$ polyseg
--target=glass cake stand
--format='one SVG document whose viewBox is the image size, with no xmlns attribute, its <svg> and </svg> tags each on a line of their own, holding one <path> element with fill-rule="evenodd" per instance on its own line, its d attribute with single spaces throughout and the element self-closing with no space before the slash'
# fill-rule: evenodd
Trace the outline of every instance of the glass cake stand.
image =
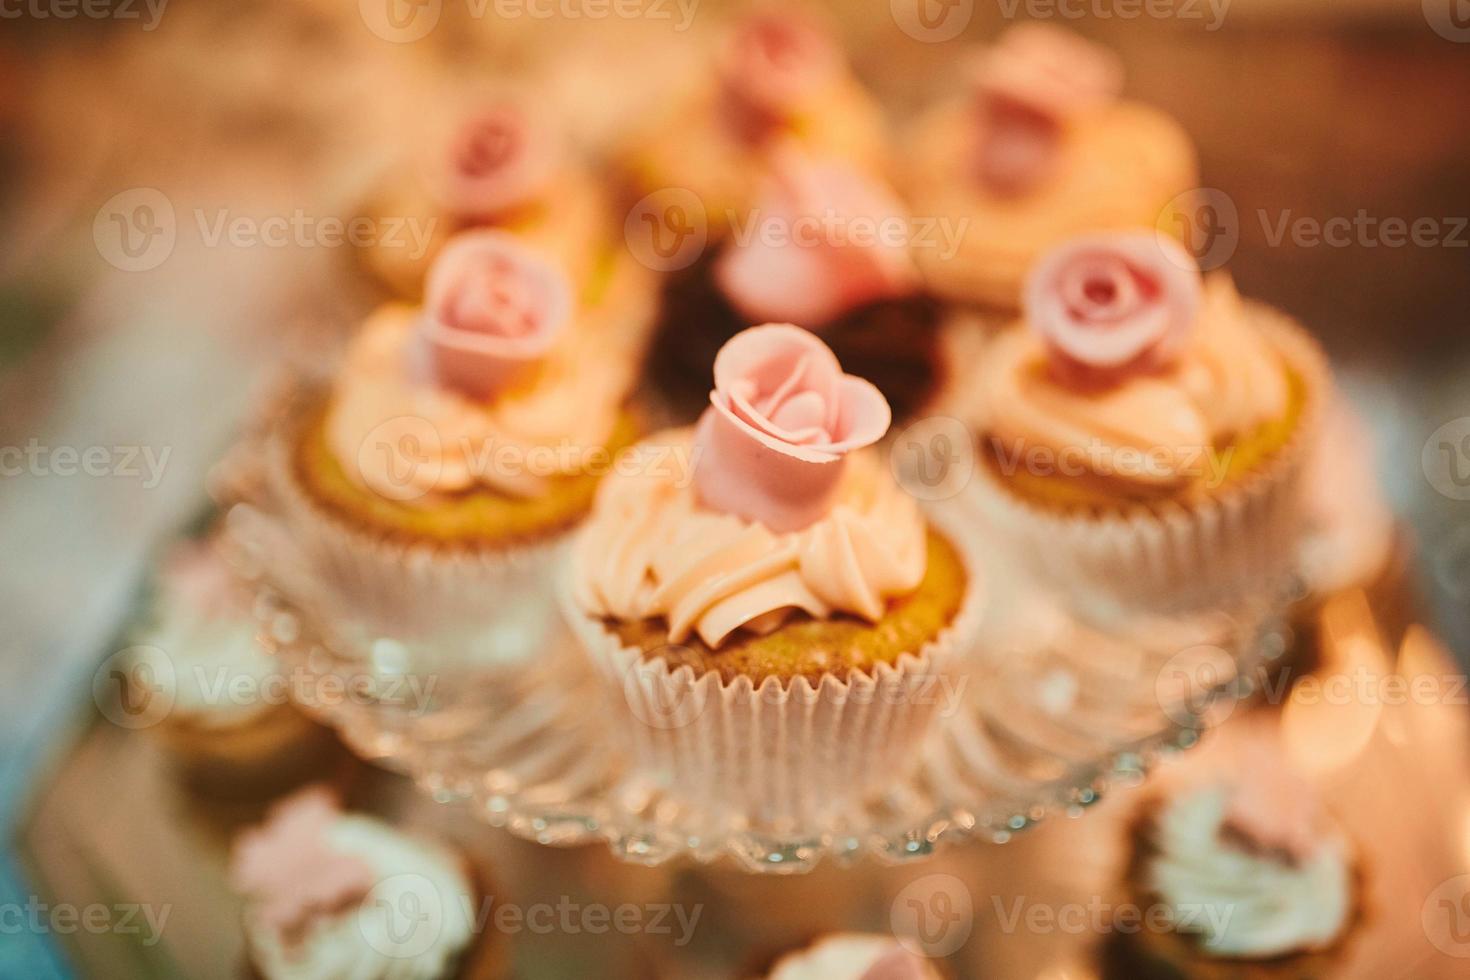
<svg viewBox="0 0 1470 980">
<path fill-rule="evenodd" d="M 602 840 L 622 859 L 652 865 L 685 855 L 706 863 L 727 856 L 751 872 L 807 872 L 825 857 L 845 864 L 866 855 L 894 863 L 923 859 L 946 845 L 974 838 L 1000 843 L 1056 812 L 1080 813 L 1114 787 L 1137 784 L 1160 757 L 1190 746 L 1253 691 L 1294 644 L 1283 614 L 1292 596 L 1277 589 L 1205 615 L 1142 618 L 1103 630 L 1078 621 L 1038 590 L 1018 585 L 1013 562 L 992 551 L 1007 570 L 987 577 L 990 628 L 944 695 L 946 706 L 911 775 L 897 777 L 884 795 L 817 827 L 771 827 L 753 813 L 717 816 L 690 806 L 652 773 L 634 770 L 617 734 L 625 721 L 560 621 L 496 626 L 452 643 L 407 640 L 307 573 L 266 494 L 230 507 L 224 544 L 241 575 L 253 583 L 262 639 L 289 673 L 293 695 L 306 709 L 334 726 L 356 753 L 409 776 L 438 801 L 464 801 L 486 822 L 542 844 L 567 846 Z"/>
</svg>

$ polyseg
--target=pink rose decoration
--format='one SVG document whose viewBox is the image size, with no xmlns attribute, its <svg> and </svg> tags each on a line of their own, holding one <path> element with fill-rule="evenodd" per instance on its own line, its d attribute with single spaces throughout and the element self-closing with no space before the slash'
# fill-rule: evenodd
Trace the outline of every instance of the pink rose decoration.
<svg viewBox="0 0 1470 980">
<path fill-rule="evenodd" d="M 288 936 L 300 934 L 314 916 L 338 913 L 364 898 L 375 885 L 375 873 L 362 857 L 333 850 L 326 832 L 341 816 L 335 798 L 325 787 L 315 786 L 299 792 L 274 806 L 263 826 L 246 831 L 235 844 L 231 858 L 230 875 L 232 888 L 256 903 L 264 923 Z"/>
<path fill-rule="evenodd" d="M 904 207 L 888 190 L 855 169 L 834 161 L 814 161 L 793 150 L 777 154 L 771 178 L 750 217 L 748 241 L 737 237 L 719 258 L 713 274 L 723 293 L 749 322 L 793 322 L 816 330 L 850 310 L 876 300 L 904 295 L 914 290 L 918 278 L 907 248 L 908 226 Z"/>
<path fill-rule="evenodd" d="M 975 60 L 973 72 L 981 129 L 979 169 L 982 181 L 999 194 L 1021 194 L 1047 178 L 1056 165 L 1063 122 L 1079 113 L 1108 104 L 1121 92 L 1123 71 L 1120 61 L 1110 52 L 1064 29 L 1033 23 L 1013 27 Z"/>
<path fill-rule="evenodd" d="M 930 980 L 934 975 L 923 958 L 896 944 L 893 949 L 883 955 L 864 971 L 860 980 Z"/>
<path fill-rule="evenodd" d="M 1229 772 L 1222 774 L 1229 787 L 1229 797 L 1222 829 L 1249 852 L 1273 856 L 1295 866 L 1304 863 L 1315 854 L 1322 840 L 1321 829 L 1328 819 L 1317 793 L 1283 758 L 1280 742 L 1259 728 L 1241 731 L 1232 750 Z"/>
<path fill-rule="evenodd" d="M 830 36 L 814 23 L 798 15 L 772 10 L 747 16 L 728 36 L 717 60 L 727 119 L 744 139 L 759 141 L 790 120 L 793 114 L 809 104 L 842 72 L 842 56 Z"/>
<path fill-rule="evenodd" d="M 815 335 L 789 324 L 770 324 L 745 330 L 729 340 L 717 355 L 714 367 L 715 390 L 696 430 L 695 488 L 703 505 L 758 522 L 778 534 L 802 529 L 826 514 L 844 468 L 845 454 L 880 440 L 891 422 L 890 408 L 881 393 L 868 381 L 843 373 L 833 352 Z"/>
<path fill-rule="evenodd" d="M 1053 372 L 1067 382 L 1079 384 L 1111 384 L 1135 374 L 1156 370 L 1171 363 L 1189 337 L 1199 314 L 1202 290 L 1201 275 L 1191 255 L 1178 242 L 1152 232 L 1096 234 L 1073 239 L 1044 255 L 1031 270 L 1024 288 L 1023 303 L 1028 323 L 1048 344 Z"/>
<path fill-rule="evenodd" d="M 451 213 L 471 219 L 488 219 L 535 199 L 546 191 L 555 172 L 558 154 L 555 138 L 542 126 L 536 125 L 524 111 L 510 104 L 501 104 L 482 109 L 461 120 L 452 133 L 444 153 L 433 165 L 432 189 L 443 207 Z"/>
<path fill-rule="evenodd" d="M 507 233 L 493 230 L 464 233 L 448 242 L 429 272 L 419 336 L 430 370 L 439 382 L 478 400 L 491 397 L 544 357 L 570 317 L 572 305 L 570 283 L 561 271 Z"/>
</svg>

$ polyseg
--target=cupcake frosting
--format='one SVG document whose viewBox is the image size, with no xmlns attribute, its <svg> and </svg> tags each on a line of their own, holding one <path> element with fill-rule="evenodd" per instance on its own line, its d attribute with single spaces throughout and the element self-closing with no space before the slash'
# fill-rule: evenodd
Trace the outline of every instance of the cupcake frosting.
<svg viewBox="0 0 1470 980">
<path fill-rule="evenodd" d="M 503 102 L 480 107 L 455 121 L 443 147 L 425 163 L 430 191 L 445 210 L 468 220 L 486 221 L 529 204 L 548 192 L 563 162 L 559 141 L 542 121 L 535 121 L 519 105 Z"/>
<path fill-rule="evenodd" d="M 481 486 L 509 496 L 534 497 L 543 492 L 549 479 L 581 471 L 589 450 L 605 446 L 632 378 L 626 335 L 582 328 L 560 281 L 547 265 L 497 231 L 461 235 L 436 261 L 424 310 L 391 304 L 371 316 L 351 345 L 333 391 L 326 426 L 327 444 L 351 480 L 389 499 L 423 501 Z"/>
<path fill-rule="evenodd" d="M 1183 789 L 1167 801 L 1153 822 L 1153 853 L 1145 871 L 1147 887 L 1163 901 L 1179 929 L 1199 934 L 1203 947 L 1215 956 L 1265 958 L 1330 947 L 1343 932 L 1353 906 L 1350 849 L 1344 836 L 1322 809 L 1311 787 L 1287 768 L 1286 760 L 1259 736 L 1244 732 L 1220 773 Z"/>
<path fill-rule="evenodd" d="M 768 325 L 743 332 L 728 343 L 717 359 L 713 400 L 695 431 L 668 432 L 649 441 L 693 453 L 694 480 L 685 486 L 672 470 L 648 467 L 635 474 L 615 474 L 602 484 L 593 516 L 578 546 L 576 583 L 580 605 L 593 615 L 624 620 L 664 617 L 673 643 L 694 633 L 715 648 L 738 628 L 768 633 L 798 610 L 820 619 L 842 612 L 876 622 L 890 598 L 913 591 L 922 579 L 926 562 L 925 526 L 915 501 L 901 490 L 868 446 L 887 431 L 887 404 L 870 384 L 842 373 L 829 349 L 814 336 L 789 325 Z"/>
<path fill-rule="evenodd" d="M 821 938 L 808 947 L 782 957 L 768 975 L 768 980 L 937 980 L 939 975 L 928 961 L 906 949 L 892 937 L 874 934 L 840 933 Z"/>
<path fill-rule="evenodd" d="M 147 627 L 136 636 L 133 666 L 145 666 L 151 673 L 150 682 L 166 683 L 171 676 L 172 711 L 198 724 L 221 727 L 244 723 L 272 707 L 262 695 L 262 688 L 277 669 L 275 661 L 260 647 L 245 595 L 224 561 L 207 541 L 181 543 L 169 554 L 158 578 L 156 595 Z M 240 699 L 236 694 L 244 684 L 256 695 Z"/>
<path fill-rule="evenodd" d="M 245 927 L 254 964 L 268 980 L 307 980 L 324 976 L 403 980 L 432 980 L 449 974 L 456 960 L 474 938 L 473 909 L 477 893 L 460 860 L 437 845 L 411 838 L 370 817 L 341 813 L 329 791 L 315 786 L 277 804 L 262 827 L 246 832 L 236 844 L 231 861 L 231 884 L 246 900 Z"/>
<path fill-rule="evenodd" d="M 1027 285 L 1026 326 L 997 342 L 987 374 L 989 427 L 1000 453 L 1044 449 L 1055 459 L 1085 449 L 1098 474 L 1146 488 L 1175 491 L 1211 474 L 1205 454 L 1227 446 L 1230 440 L 1288 415 L 1290 395 L 1286 362 L 1254 324 L 1227 277 L 1216 275 L 1203 288 L 1186 252 L 1150 233 L 1087 236 L 1062 247 L 1039 262 Z"/>
</svg>

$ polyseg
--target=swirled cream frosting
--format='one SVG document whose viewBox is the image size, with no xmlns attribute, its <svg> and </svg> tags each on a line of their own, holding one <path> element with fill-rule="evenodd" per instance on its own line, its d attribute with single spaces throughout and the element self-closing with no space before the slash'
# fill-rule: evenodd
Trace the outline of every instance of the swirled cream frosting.
<svg viewBox="0 0 1470 980">
<path fill-rule="evenodd" d="M 850 454 L 825 514 L 797 530 L 778 534 L 759 521 L 706 507 L 679 467 L 650 465 L 632 474 L 614 474 L 600 485 L 597 503 L 574 555 L 575 593 L 580 607 L 592 616 L 627 621 L 660 617 L 667 621 L 672 643 L 694 634 L 714 649 L 738 629 L 769 633 L 799 611 L 820 619 L 843 613 L 876 622 L 891 598 L 913 592 L 925 575 L 926 527 L 915 500 L 897 485 L 872 449 Z M 701 464 L 690 429 L 652 436 L 645 446 L 667 446 L 670 453 L 644 453 L 650 458 L 691 458 L 696 471 Z"/>
</svg>

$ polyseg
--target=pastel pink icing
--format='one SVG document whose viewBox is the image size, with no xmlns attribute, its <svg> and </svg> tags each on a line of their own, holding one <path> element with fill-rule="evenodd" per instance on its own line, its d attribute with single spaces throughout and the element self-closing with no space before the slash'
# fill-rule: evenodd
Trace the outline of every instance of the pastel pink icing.
<svg viewBox="0 0 1470 980">
<path fill-rule="evenodd" d="M 363 858 L 333 850 L 326 831 L 342 817 L 332 792 L 323 786 L 312 786 L 273 806 L 263 826 L 246 831 L 237 841 L 232 852 L 230 871 L 231 886 L 251 900 L 263 923 L 286 936 L 299 936 L 314 916 L 337 913 L 365 897 L 375 885 L 374 871 Z"/>
<path fill-rule="evenodd" d="M 1151 232 L 1097 233 L 1075 238 L 1044 254 L 1030 272 L 1022 293 L 1026 319 L 1047 345 L 1052 372 L 1060 381 L 1082 385 L 1106 385 L 1170 365 L 1186 345 L 1200 313 L 1203 281 L 1192 256 L 1178 242 Z"/>
<path fill-rule="evenodd" d="M 1030 22 L 1010 29 L 991 47 L 981 52 L 974 62 L 973 75 L 981 131 L 979 173 L 983 182 L 998 194 L 1022 194 L 1044 180 L 1054 168 L 1060 151 L 1063 127 L 1070 118 L 1112 102 L 1122 89 L 1122 63 L 1110 52 L 1065 29 Z"/>
<path fill-rule="evenodd" d="M 187 541 L 177 545 L 169 552 L 162 574 L 162 583 L 167 590 L 183 599 L 189 608 L 207 617 L 220 618 L 244 613 L 246 605 L 243 592 L 230 569 L 209 541 Z"/>
<path fill-rule="evenodd" d="M 487 106 L 465 117 L 452 132 L 443 156 L 434 163 L 433 176 L 434 190 L 444 207 L 452 213 L 475 219 L 487 219 L 537 198 L 549 187 L 558 163 L 555 137 L 517 106 L 506 103 Z"/>
<path fill-rule="evenodd" d="M 1293 865 L 1301 865 L 1314 856 L 1322 840 L 1321 829 L 1328 821 L 1316 790 L 1283 759 L 1279 740 L 1243 731 L 1233 749 L 1228 781 L 1230 789 L 1222 830 L 1253 852 L 1278 856 Z"/>
<path fill-rule="evenodd" d="M 745 330 L 728 341 L 716 357 L 710 407 L 701 415 L 696 432 L 695 488 L 703 505 L 759 522 L 778 533 L 803 529 L 827 513 L 842 473 L 846 454 L 882 439 L 891 421 L 891 411 L 883 395 L 868 381 L 843 373 L 835 354 L 815 335 L 789 324 L 770 324 Z"/>
<path fill-rule="evenodd" d="M 439 382 L 475 399 L 489 399 L 545 357 L 571 316 L 572 306 L 571 287 L 563 272 L 504 232 L 488 230 L 464 233 L 448 242 L 429 272 L 419 338 L 429 367 Z"/>
<path fill-rule="evenodd" d="M 887 188 L 840 161 L 817 161 L 792 149 L 778 155 L 751 218 L 752 239 L 732 243 L 718 259 L 714 275 L 723 293 L 750 323 L 791 321 L 816 330 L 862 304 L 910 293 L 916 285 L 916 271 L 903 240 L 883 232 L 896 220 L 907 222 L 903 206 Z M 785 234 L 765 234 L 763 228 L 772 228 Z"/>
<path fill-rule="evenodd" d="M 749 15 L 728 34 L 718 56 L 718 69 L 726 118 L 737 134 L 748 141 L 760 141 L 790 121 L 792 115 L 815 100 L 819 93 L 842 73 L 842 59 L 839 49 L 826 32 L 803 16 L 773 9 Z"/>
</svg>

